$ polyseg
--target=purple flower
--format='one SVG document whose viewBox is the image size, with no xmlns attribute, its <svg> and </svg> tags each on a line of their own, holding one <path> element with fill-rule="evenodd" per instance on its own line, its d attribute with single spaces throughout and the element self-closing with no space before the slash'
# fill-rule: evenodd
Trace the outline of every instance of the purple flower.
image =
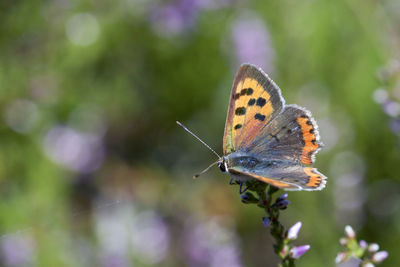
<svg viewBox="0 0 400 267">
<path fill-rule="evenodd" d="M 302 225 L 302 223 L 300 222 L 298 222 L 292 226 L 288 231 L 287 235 L 287 239 L 292 240 L 298 239 L 297 238 L 298 234 Z"/>
<path fill-rule="evenodd" d="M 263 217 L 262 219 L 264 227 L 266 227 L 270 226 L 271 222 L 271 221 L 269 217 Z"/>
<path fill-rule="evenodd" d="M 299 258 L 310 249 L 310 245 L 302 245 L 304 246 L 293 247 L 290 251 L 289 253 L 291 258 L 297 259 Z"/>
<path fill-rule="evenodd" d="M 286 193 L 282 194 L 279 198 L 277 198 L 276 202 L 282 201 L 287 199 L 288 197 L 288 193 Z"/>
<path fill-rule="evenodd" d="M 350 225 L 346 225 L 345 228 L 345 234 L 346 234 L 348 238 L 352 239 L 355 238 L 355 233 L 353 229 Z"/>
<path fill-rule="evenodd" d="M 375 263 L 380 263 L 385 260 L 388 256 L 388 252 L 386 251 L 380 251 L 376 253 L 372 256 L 372 261 Z"/>
<path fill-rule="evenodd" d="M 287 208 L 287 207 L 290 203 L 291 202 L 287 200 L 288 195 L 289 194 L 285 193 L 283 194 L 278 198 L 276 200 L 274 205 L 276 205 L 279 209 L 283 209 L 282 210 Z"/>
<path fill-rule="evenodd" d="M 371 243 L 368 247 L 368 251 L 372 253 L 375 252 L 377 252 L 379 249 L 379 245 L 375 243 Z"/>
<path fill-rule="evenodd" d="M 359 242 L 359 246 L 364 249 L 367 248 L 368 245 L 366 241 L 364 240 L 360 240 Z"/>
</svg>

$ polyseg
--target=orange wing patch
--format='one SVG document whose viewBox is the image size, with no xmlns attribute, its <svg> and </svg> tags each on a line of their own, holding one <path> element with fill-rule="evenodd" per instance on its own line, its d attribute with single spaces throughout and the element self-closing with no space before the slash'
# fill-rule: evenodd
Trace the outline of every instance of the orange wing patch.
<svg viewBox="0 0 400 267">
<path fill-rule="evenodd" d="M 250 100 L 258 84 L 257 80 L 250 78 L 246 78 L 242 81 L 240 81 L 233 96 L 234 106 L 234 111 L 232 127 L 233 127 L 232 139 L 235 139 L 237 135 L 241 130 L 245 122 L 246 118 L 246 114 L 249 109 L 248 103 L 251 102 Z"/>
<path fill-rule="evenodd" d="M 258 97 L 251 98 L 248 104 L 249 109 L 246 115 L 246 122 L 247 126 L 240 133 L 237 137 L 237 143 L 240 143 L 240 146 L 246 145 L 252 140 L 259 134 L 259 130 L 267 124 L 271 119 L 274 109 L 270 100 L 270 94 L 261 86 L 257 88 L 255 95 Z"/>
<path fill-rule="evenodd" d="M 299 117 L 298 116 L 297 121 L 300 126 L 302 131 L 303 142 L 303 148 L 301 158 L 301 162 L 308 165 L 312 163 L 313 161 L 313 157 L 316 152 L 320 147 L 319 143 L 318 145 L 318 140 L 317 131 L 314 126 L 314 124 L 308 116 L 304 115 L 303 115 Z"/>
<path fill-rule="evenodd" d="M 307 167 L 303 169 L 306 175 L 308 175 L 309 180 L 308 181 L 306 185 L 306 186 L 310 187 L 315 188 L 321 187 L 321 189 L 324 187 L 325 183 L 324 178 L 325 180 L 325 177 L 313 168 L 309 167 Z M 322 182 L 322 186 L 321 184 Z"/>
</svg>

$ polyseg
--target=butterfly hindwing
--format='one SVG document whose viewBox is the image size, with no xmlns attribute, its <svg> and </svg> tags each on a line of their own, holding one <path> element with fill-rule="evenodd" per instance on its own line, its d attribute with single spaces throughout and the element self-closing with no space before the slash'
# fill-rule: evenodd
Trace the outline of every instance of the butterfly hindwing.
<svg viewBox="0 0 400 267">
<path fill-rule="evenodd" d="M 224 141 L 224 153 L 225 155 L 244 147 L 250 144 L 259 133 L 259 131 L 275 117 L 281 110 L 284 105 L 284 101 L 279 88 L 261 69 L 249 64 L 243 64 L 240 68 L 236 76 L 232 89 L 227 118 L 225 126 Z"/>
<path fill-rule="evenodd" d="M 248 178 L 253 178 L 272 185 L 276 187 L 285 189 L 286 190 L 305 190 L 307 191 L 320 190 L 324 188 L 326 183 L 326 177 L 314 168 L 310 167 L 304 167 L 297 163 L 290 161 L 275 161 L 273 164 L 271 160 L 266 162 L 261 162 L 259 167 L 254 167 L 249 168 L 246 164 L 233 166 L 229 170 L 230 174 L 243 179 L 243 177 Z M 262 167 L 268 164 L 268 168 Z"/>
<path fill-rule="evenodd" d="M 279 115 L 274 118 L 271 122 L 262 129 L 262 133 L 254 139 L 253 143 L 247 147 L 247 151 L 262 156 L 267 153 L 269 158 L 277 158 L 296 161 L 308 165 L 313 163 L 315 155 L 321 147 L 321 143 L 317 126 L 309 111 L 295 105 L 287 105 Z"/>
</svg>

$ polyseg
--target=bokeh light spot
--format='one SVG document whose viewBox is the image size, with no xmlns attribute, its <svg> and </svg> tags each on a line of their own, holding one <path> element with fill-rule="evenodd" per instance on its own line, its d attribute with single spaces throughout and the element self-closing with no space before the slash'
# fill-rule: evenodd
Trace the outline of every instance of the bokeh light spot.
<svg viewBox="0 0 400 267">
<path fill-rule="evenodd" d="M 100 27 L 98 21 L 95 16 L 89 13 L 81 13 L 73 15 L 67 22 L 66 25 L 66 34 L 70 42 L 76 45 L 81 46 L 88 46 L 94 43 L 98 40 L 100 32 Z"/>
</svg>

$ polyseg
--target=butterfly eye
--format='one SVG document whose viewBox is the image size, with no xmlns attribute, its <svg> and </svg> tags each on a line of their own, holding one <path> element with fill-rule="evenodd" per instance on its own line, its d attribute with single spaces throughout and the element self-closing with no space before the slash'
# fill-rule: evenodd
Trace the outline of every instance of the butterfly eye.
<svg viewBox="0 0 400 267">
<path fill-rule="evenodd" d="M 218 166 L 222 172 L 226 172 L 226 170 L 224 162 L 220 162 L 219 164 L 218 162 Z"/>
</svg>

